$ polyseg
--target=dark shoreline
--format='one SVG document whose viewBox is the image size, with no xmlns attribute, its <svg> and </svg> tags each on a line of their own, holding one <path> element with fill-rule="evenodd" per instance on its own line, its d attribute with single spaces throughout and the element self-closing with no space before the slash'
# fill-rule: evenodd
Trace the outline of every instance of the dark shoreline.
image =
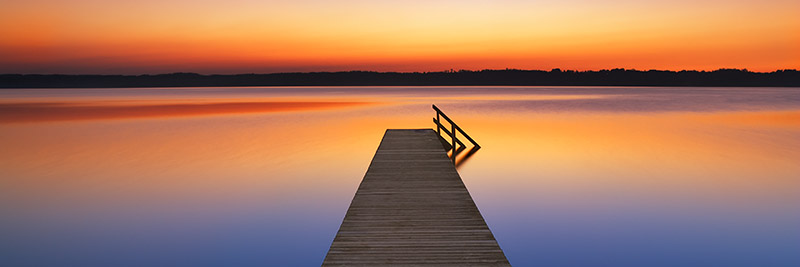
<svg viewBox="0 0 800 267">
<path fill-rule="evenodd" d="M 0 88 L 111 88 L 150 87 L 211 87 L 234 86 L 685 86 L 708 87 L 800 87 L 800 70 L 781 70 L 765 73 L 734 69 L 722 69 L 714 71 L 668 71 L 652 70 L 646 71 L 618 69 L 594 71 L 563 71 L 556 69 L 549 71 L 508 69 L 504 70 L 422 72 L 374 72 L 362 71 L 257 74 L 207 75 L 192 73 L 180 73 L 149 75 L 89 75 L 29 74 L 0 74 Z"/>
</svg>

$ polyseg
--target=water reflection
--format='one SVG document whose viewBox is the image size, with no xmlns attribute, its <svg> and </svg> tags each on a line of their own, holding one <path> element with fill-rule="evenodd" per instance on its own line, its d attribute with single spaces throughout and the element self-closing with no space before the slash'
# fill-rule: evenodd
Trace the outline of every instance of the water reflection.
<svg viewBox="0 0 800 267">
<path fill-rule="evenodd" d="M 435 103 L 481 144 L 480 153 L 461 151 L 457 157 L 458 170 L 511 263 L 517 266 L 800 266 L 800 212 L 796 207 L 800 197 L 800 88 L 695 88 L 402 87 L 310 88 L 245 88 L 0 90 L 3 97 L 0 128 L 0 260 L 4 265 L 77 266 L 192 266 L 319 265 L 386 128 L 432 128 L 430 103 Z M 75 107 L 102 107 L 93 112 L 75 111 Z M 19 103 L 61 103 L 23 106 Z M 141 106 L 157 106 L 157 112 Z M 177 106 L 173 113 L 165 106 Z"/>
<path fill-rule="evenodd" d="M 159 101 L 99 101 L 85 102 L 73 101 L 49 102 L 32 102 L 0 103 L 0 123 L 61 121 L 80 120 L 115 119 L 161 117 L 191 116 L 278 112 L 295 111 L 321 110 L 337 108 L 343 108 L 362 105 L 373 104 L 368 102 L 304 102 L 292 101 L 278 102 L 274 101 L 266 102 L 203 102 L 195 100 L 189 103 L 182 103 L 175 101 L 168 103 L 159 103 Z"/>
<path fill-rule="evenodd" d="M 460 157 L 460 152 L 462 152 L 464 148 L 462 146 L 462 148 L 456 151 L 456 159 L 455 164 L 457 169 L 469 160 L 480 148 L 478 147 L 470 147 L 470 148 L 466 153 L 461 156 Z"/>
</svg>

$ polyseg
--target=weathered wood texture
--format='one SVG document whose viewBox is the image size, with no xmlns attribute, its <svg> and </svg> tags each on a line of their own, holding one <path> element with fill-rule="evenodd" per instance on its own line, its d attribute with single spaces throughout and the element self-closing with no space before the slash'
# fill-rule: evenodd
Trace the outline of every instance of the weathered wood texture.
<svg viewBox="0 0 800 267">
<path fill-rule="evenodd" d="M 399 130 L 389 129 L 386 133 L 354 197 L 322 266 L 351 265 L 373 266 L 378 265 L 397 265 L 510 266 L 508 261 L 485 222 L 451 161 L 448 157 L 436 132 L 430 129 L 412 130 Z"/>
</svg>

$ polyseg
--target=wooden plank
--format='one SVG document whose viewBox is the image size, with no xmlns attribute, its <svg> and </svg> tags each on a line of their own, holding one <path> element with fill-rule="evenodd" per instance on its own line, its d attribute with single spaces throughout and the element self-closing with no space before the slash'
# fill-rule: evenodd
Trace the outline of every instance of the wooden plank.
<svg viewBox="0 0 800 267">
<path fill-rule="evenodd" d="M 485 222 L 451 161 L 448 157 L 436 132 L 431 129 L 389 129 L 386 133 L 354 197 L 322 266 L 357 265 L 367 266 L 384 265 L 453 265 L 511 266 Z"/>
</svg>

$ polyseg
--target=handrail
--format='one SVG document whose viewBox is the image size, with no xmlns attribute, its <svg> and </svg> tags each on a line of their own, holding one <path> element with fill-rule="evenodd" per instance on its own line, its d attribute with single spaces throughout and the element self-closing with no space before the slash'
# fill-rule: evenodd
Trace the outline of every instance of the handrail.
<svg viewBox="0 0 800 267">
<path fill-rule="evenodd" d="M 452 132 L 450 131 L 442 125 L 441 124 L 435 117 L 433 120 L 433 121 L 435 124 L 440 125 L 442 126 L 437 126 L 437 134 L 438 132 L 441 136 L 441 132 L 439 131 L 444 131 L 447 136 L 453 136 Z M 463 147 L 467 147 L 466 146 L 461 140 L 457 139 L 454 141 Z"/>
<path fill-rule="evenodd" d="M 432 105 L 433 109 L 437 112 L 437 118 L 439 114 L 452 125 L 469 141 L 476 147 L 480 148 L 480 144 L 479 146 L 476 141 L 475 141 L 462 129 L 445 114 L 434 104 L 435 105 Z"/>
<path fill-rule="evenodd" d="M 474 147 L 473 150 L 479 149 L 480 147 L 467 133 L 435 105 L 432 105 L 432 107 L 436 112 L 436 116 L 433 120 L 437 127 L 437 134 L 441 135 L 442 129 L 452 140 L 451 145 L 452 152 L 452 158 L 455 163 L 456 154 L 466 147 L 462 141 L 457 138 L 457 132 L 464 136 L 467 140 L 471 142 Z M 446 121 L 450 123 L 451 129 L 449 130 L 443 125 L 442 125 L 440 117 L 445 119 Z M 461 146 L 457 153 L 457 144 Z"/>
</svg>

